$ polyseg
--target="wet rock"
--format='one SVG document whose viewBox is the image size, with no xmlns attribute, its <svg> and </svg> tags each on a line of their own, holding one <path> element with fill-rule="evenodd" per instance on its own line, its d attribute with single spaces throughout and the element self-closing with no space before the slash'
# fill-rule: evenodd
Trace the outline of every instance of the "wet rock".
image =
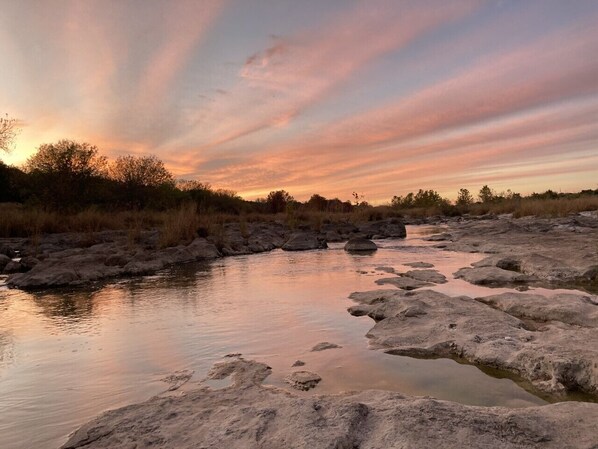
<svg viewBox="0 0 598 449">
<path fill-rule="evenodd" d="M 424 237 L 423 240 L 427 241 L 436 242 L 449 241 L 452 239 L 452 235 L 448 233 L 440 233 L 442 234 L 437 234 L 431 235 L 427 237 Z"/>
<path fill-rule="evenodd" d="M 489 267 L 471 268 L 467 267 L 461 269 L 454 273 L 455 278 L 464 280 L 476 285 L 499 286 L 509 286 L 513 284 L 529 282 L 533 280 L 532 278 L 526 275 L 511 271 L 506 270 L 496 267 Z"/>
<path fill-rule="evenodd" d="M 370 240 L 362 237 L 353 237 L 346 243 L 344 247 L 345 251 L 354 252 L 367 252 L 376 251 L 378 248 L 376 244 Z"/>
<path fill-rule="evenodd" d="M 294 388 L 299 390 L 306 391 L 316 387 L 317 385 L 322 379 L 318 374 L 312 372 L 306 371 L 296 371 L 285 377 L 285 382 L 290 384 Z"/>
<path fill-rule="evenodd" d="M 438 284 L 443 284 L 447 282 L 447 278 L 436 270 L 426 269 L 420 270 L 410 270 L 402 275 L 420 281 Z"/>
<path fill-rule="evenodd" d="M 328 342 L 321 342 L 312 347 L 311 352 L 316 352 L 325 350 L 338 348 L 342 348 L 343 347 L 336 344 Z"/>
<path fill-rule="evenodd" d="M 318 249 L 322 249 L 327 248 L 326 242 L 317 238 L 317 236 L 311 233 L 302 232 L 293 234 L 289 239 L 282 247 L 283 250 L 288 251 L 300 251 Z"/>
<path fill-rule="evenodd" d="M 190 380 L 194 373 L 194 370 L 187 369 L 183 370 L 176 371 L 160 380 L 169 384 L 168 391 L 174 391 L 178 389 Z"/>
<path fill-rule="evenodd" d="M 513 372 L 525 378 L 541 390 L 555 394 L 571 391 L 581 391 L 598 396 L 598 353 L 595 349 L 598 344 L 598 333 L 596 327 L 581 327 L 560 322 L 543 324 L 540 337 L 537 330 L 528 330 L 528 325 L 515 316 L 464 296 L 452 297 L 430 290 L 413 292 L 402 292 L 380 299 L 381 294 L 377 294 L 377 302 L 361 304 L 360 314 L 365 312 L 377 322 L 367 335 L 377 346 L 389 348 L 385 352 L 398 355 L 418 357 L 453 357 L 466 359 L 472 363 Z M 580 307 L 576 316 L 580 318 L 585 309 Z M 353 298 L 369 297 L 354 293 Z M 568 298 L 563 307 L 572 302 Z"/>
<path fill-rule="evenodd" d="M 305 362 L 300 360 L 296 360 L 292 365 L 292 367 L 304 366 L 305 364 Z"/>
<path fill-rule="evenodd" d="M 418 261 L 420 262 L 412 262 L 403 264 L 403 265 L 412 267 L 413 268 L 433 268 L 434 266 L 434 264 L 425 262 Z"/>
<path fill-rule="evenodd" d="M 399 276 L 397 277 L 389 278 L 385 278 L 376 280 L 376 284 L 381 285 L 389 284 L 393 285 L 398 288 L 404 290 L 414 290 L 420 288 L 435 285 L 428 282 L 414 279 L 410 277 Z"/>
<path fill-rule="evenodd" d="M 533 448 L 554 449 L 558 448 L 589 449 L 596 445 L 595 424 L 598 419 L 598 404 L 571 402 L 517 409 L 469 406 L 430 398 L 410 397 L 394 392 L 373 390 L 333 395 L 302 396 L 270 387 L 263 387 L 257 379 L 270 373 L 264 364 L 248 361 L 231 361 L 220 365 L 217 371 L 237 378 L 237 385 L 221 390 L 202 388 L 188 392 L 183 397 L 155 397 L 145 402 L 106 412 L 78 429 L 64 445 L 64 449 L 84 448 L 89 449 L 125 447 L 125 443 L 133 447 L 149 447 L 148 441 L 159 442 L 151 446 L 186 449 L 201 447 L 239 449 L 252 448 L 357 448 L 370 449 L 393 448 L 433 448 L 460 449 L 468 447 L 512 449 Z"/>
</svg>

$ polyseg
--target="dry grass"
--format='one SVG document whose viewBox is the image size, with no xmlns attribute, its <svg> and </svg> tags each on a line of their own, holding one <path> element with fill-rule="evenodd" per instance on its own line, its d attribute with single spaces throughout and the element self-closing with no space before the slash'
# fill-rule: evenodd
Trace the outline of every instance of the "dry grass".
<svg viewBox="0 0 598 449">
<path fill-rule="evenodd" d="M 182 206 L 178 210 L 171 211 L 167 214 L 160 230 L 159 245 L 161 248 L 190 243 L 197 235 L 198 228 L 200 227 L 200 220 L 197 211 L 197 207 L 195 203 L 189 203 Z"/>
<path fill-rule="evenodd" d="M 514 217 L 530 216 L 549 217 L 560 217 L 584 211 L 598 210 L 598 196 L 588 195 L 574 198 L 544 199 L 520 199 L 487 204 L 475 204 L 465 207 L 407 209 L 398 211 L 386 206 L 381 206 L 370 208 L 358 208 L 350 213 L 337 213 L 300 210 L 290 210 L 285 213 L 273 214 L 250 213 L 241 215 L 221 214 L 198 214 L 194 204 L 188 204 L 178 209 L 160 212 L 152 211 L 132 211 L 108 212 L 93 208 L 74 214 L 62 214 L 41 209 L 6 203 L 0 205 L 0 237 L 28 237 L 35 241 L 43 234 L 68 232 L 81 232 L 82 244 L 94 244 L 96 232 L 107 230 L 126 230 L 129 244 L 131 247 L 138 242 L 143 230 L 161 229 L 160 244 L 166 246 L 174 245 L 188 241 L 198 235 L 211 236 L 218 242 L 225 243 L 224 223 L 238 222 L 243 235 L 247 234 L 247 224 L 255 222 L 275 222 L 284 223 L 294 228 L 301 224 L 307 224 L 313 229 L 320 230 L 325 223 L 346 222 L 355 223 L 404 216 L 419 218 L 442 215 L 457 215 L 468 214 L 475 215 L 512 213 Z"/>
</svg>

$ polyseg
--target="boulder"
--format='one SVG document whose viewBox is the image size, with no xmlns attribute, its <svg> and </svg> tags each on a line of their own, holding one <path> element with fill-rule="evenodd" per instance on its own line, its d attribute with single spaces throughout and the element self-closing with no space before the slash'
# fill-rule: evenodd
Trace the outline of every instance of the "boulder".
<svg viewBox="0 0 598 449">
<path fill-rule="evenodd" d="M 370 240 L 362 237 L 354 237 L 347 242 L 344 247 L 345 251 L 354 252 L 367 252 L 376 251 L 378 248 L 376 244 Z"/>
<path fill-rule="evenodd" d="M 36 258 L 31 256 L 27 256 L 22 258 L 21 258 L 20 262 L 22 269 L 23 273 L 29 271 L 41 262 Z"/>
<path fill-rule="evenodd" d="M 311 233 L 303 232 L 292 234 L 289 239 L 282 247 L 283 250 L 288 251 L 300 251 L 318 249 L 323 249 L 327 248 L 326 242 L 317 238 L 317 236 Z"/>
<path fill-rule="evenodd" d="M 11 262 L 11 258 L 3 254 L 0 254 L 0 272 L 2 272 L 6 266 L 7 264 Z"/>
<path fill-rule="evenodd" d="M 6 245 L 2 245 L 1 247 L 0 245 L 0 255 L 4 255 L 12 259 L 13 258 L 17 256 L 17 254 L 15 250 L 10 247 Z"/>
<path fill-rule="evenodd" d="M 10 260 L 5 266 L 3 270 L 4 275 L 5 274 L 10 274 L 19 273 L 24 271 L 22 266 L 20 262 L 18 261 Z"/>
</svg>

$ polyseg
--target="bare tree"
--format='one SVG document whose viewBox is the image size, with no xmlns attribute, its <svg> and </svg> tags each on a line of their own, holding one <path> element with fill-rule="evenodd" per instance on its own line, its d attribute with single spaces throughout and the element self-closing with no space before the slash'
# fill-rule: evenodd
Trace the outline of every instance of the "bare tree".
<svg viewBox="0 0 598 449">
<path fill-rule="evenodd" d="M 6 114 L 5 117 L 0 117 L 0 151 L 8 153 L 12 150 L 11 146 L 18 132 L 17 125 L 17 120 L 13 118 L 9 118 L 8 114 Z"/>
</svg>

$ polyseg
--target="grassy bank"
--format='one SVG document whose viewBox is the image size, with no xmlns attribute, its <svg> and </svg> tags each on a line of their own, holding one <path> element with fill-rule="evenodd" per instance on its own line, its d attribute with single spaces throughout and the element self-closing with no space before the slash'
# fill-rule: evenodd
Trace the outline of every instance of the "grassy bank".
<svg viewBox="0 0 598 449">
<path fill-rule="evenodd" d="M 437 207 L 398 209 L 385 206 L 356 208 L 351 212 L 344 213 L 324 212 L 297 209 L 275 214 L 263 213 L 233 214 L 199 212 L 195 204 L 189 203 L 174 209 L 162 211 L 143 210 L 119 211 L 110 212 L 95 208 L 91 208 L 75 213 L 68 214 L 10 203 L 0 203 L 0 237 L 30 237 L 41 234 L 71 232 L 92 233 L 107 230 L 127 230 L 133 235 L 144 230 L 160 228 L 162 245 L 167 246 L 192 239 L 199 231 L 205 235 L 214 235 L 219 233 L 225 223 L 235 222 L 240 223 L 242 227 L 252 222 L 281 222 L 293 229 L 305 224 L 317 231 L 324 224 L 334 222 L 358 222 L 379 220 L 391 217 L 418 218 L 441 216 L 458 216 L 467 215 L 478 216 L 488 214 L 512 214 L 516 218 L 526 216 L 551 217 L 561 217 L 584 211 L 598 210 L 598 196 L 590 195 L 574 198 L 538 199 L 528 198 L 502 201 L 495 203 L 478 203 L 465 206 L 450 205 L 445 207 Z"/>
</svg>

